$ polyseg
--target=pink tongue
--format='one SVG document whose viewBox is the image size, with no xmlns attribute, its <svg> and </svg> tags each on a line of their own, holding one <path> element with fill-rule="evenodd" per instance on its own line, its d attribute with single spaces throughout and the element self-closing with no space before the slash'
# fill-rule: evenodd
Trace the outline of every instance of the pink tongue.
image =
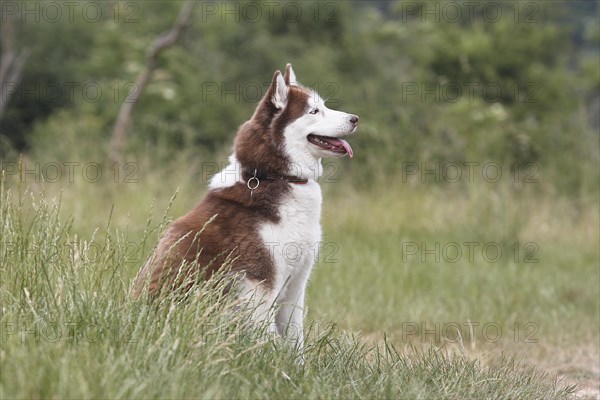
<svg viewBox="0 0 600 400">
<path fill-rule="evenodd" d="M 328 138 L 328 142 L 336 146 L 342 146 L 346 151 L 350 158 L 354 157 L 353 156 L 353 151 L 351 147 L 348 143 L 348 142 L 342 139 L 334 138 Z"/>
</svg>

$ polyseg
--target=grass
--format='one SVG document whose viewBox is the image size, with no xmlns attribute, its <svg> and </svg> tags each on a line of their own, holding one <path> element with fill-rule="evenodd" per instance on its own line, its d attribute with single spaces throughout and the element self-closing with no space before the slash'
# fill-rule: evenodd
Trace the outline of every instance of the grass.
<svg viewBox="0 0 600 400">
<path fill-rule="evenodd" d="M 247 311 L 234 310 L 234 303 L 209 284 L 198 287 L 186 302 L 171 297 L 156 305 L 132 302 L 126 296 L 130 282 L 171 216 L 181 215 L 200 198 L 203 185 L 181 178 L 195 174 L 176 166 L 164 173 L 141 167 L 137 183 L 87 182 L 81 179 L 45 185 L 28 180 L 20 185 L 15 176 L 3 178 L 0 210 L 1 300 L 0 398 L 347 398 L 572 398 L 577 389 L 571 384 L 596 380 L 595 362 L 598 358 L 598 212 L 594 198 L 574 201 L 535 186 L 516 188 L 506 184 L 448 186 L 392 183 L 386 191 L 360 192 L 338 183 L 324 185 L 324 244 L 309 287 L 306 352 L 303 365 L 285 342 L 265 335 L 248 323 Z M 458 243 L 464 252 L 464 242 L 479 243 L 472 260 L 465 254 L 457 258 L 448 243 Z M 493 263 L 480 250 L 487 243 L 507 254 Z M 181 185 L 178 197 L 171 201 L 177 184 Z"/>
<path fill-rule="evenodd" d="M 599 287 L 598 252 L 598 211 L 592 204 L 580 210 L 567 199 L 547 199 L 528 192 L 518 193 L 502 187 L 489 194 L 482 193 L 485 188 L 475 187 L 472 193 L 449 194 L 447 190 L 428 188 L 426 193 L 412 193 L 399 198 L 396 191 L 378 195 L 376 201 L 366 196 L 346 194 L 325 204 L 326 237 L 335 242 L 338 250 L 334 262 L 324 262 L 315 272 L 313 282 L 314 292 L 310 293 L 317 315 L 336 316 L 344 308 L 344 324 L 349 328 L 370 331 L 400 331 L 402 322 L 411 321 L 433 323 L 476 321 L 506 323 L 505 330 L 513 323 L 533 322 L 540 328 L 536 338 L 552 337 L 566 325 L 579 326 L 572 339 L 590 337 L 597 339 Z M 352 210 L 369 210 L 367 218 Z"/>
</svg>

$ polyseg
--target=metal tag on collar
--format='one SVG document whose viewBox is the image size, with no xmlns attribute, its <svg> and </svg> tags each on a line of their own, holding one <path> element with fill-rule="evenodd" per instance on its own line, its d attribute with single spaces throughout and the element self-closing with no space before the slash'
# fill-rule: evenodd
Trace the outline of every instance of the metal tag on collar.
<svg viewBox="0 0 600 400">
<path fill-rule="evenodd" d="M 259 179 L 257 177 L 257 169 L 255 169 L 254 172 L 253 176 L 247 181 L 247 186 L 250 191 L 251 196 L 252 198 L 253 191 L 259 187 L 260 183 Z"/>
</svg>

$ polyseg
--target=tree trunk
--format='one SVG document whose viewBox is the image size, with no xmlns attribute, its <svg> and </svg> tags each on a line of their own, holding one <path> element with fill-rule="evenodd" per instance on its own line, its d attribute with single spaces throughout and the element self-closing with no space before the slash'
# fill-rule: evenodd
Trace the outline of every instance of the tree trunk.
<svg viewBox="0 0 600 400">
<path fill-rule="evenodd" d="M 4 16 L 5 19 L 0 28 L 0 35 L 2 50 L 0 54 L 0 120 L 2 119 L 3 113 L 14 91 L 20 80 L 23 67 L 28 56 L 28 50 L 22 50 L 17 54 L 14 48 L 14 16 L 10 14 Z"/>
<path fill-rule="evenodd" d="M 113 162 L 120 162 L 122 158 L 122 153 L 134 108 L 150 80 L 153 72 L 156 67 L 158 57 L 163 50 L 174 45 L 178 40 L 184 27 L 188 24 L 191 15 L 196 2 L 193 0 L 187 0 L 183 5 L 172 29 L 166 33 L 158 37 L 149 49 L 146 58 L 146 65 L 144 69 L 137 78 L 134 91 L 126 98 L 122 105 L 113 129 L 110 147 L 110 157 Z"/>
</svg>

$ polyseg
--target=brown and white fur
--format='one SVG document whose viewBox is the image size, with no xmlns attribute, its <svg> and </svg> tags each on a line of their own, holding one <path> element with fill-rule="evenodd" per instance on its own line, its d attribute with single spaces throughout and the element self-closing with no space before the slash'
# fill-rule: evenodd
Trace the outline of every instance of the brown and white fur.
<svg viewBox="0 0 600 400">
<path fill-rule="evenodd" d="M 302 346 L 303 336 L 302 323 L 306 285 L 316 257 L 321 235 L 320 219 L 322 199 L 321 190 L 317 180 L 322 172 L 321 157 L 352 155 L 352 149 L 341 137 L 354 133 L 358 124 L 358 116 L 328 109 L 317 93 L 297 83 L 292 67 L 288 63 L 284 77 L 279 70 L 275 72 L 270 87 L 251 118 L 240 127 L 237 133 L 228 166 L 212 178 L 207 195 L 194 209 L 171 224 L 160 241 L 155 252 L 139 273 L 131 289 L 132 296 L 137 299 L 145 290 L 153 298 L 166 288 L 170 289 L 183 284 L 185 278 L 196 272 L 189 266 L 196 264 L 208 278 L 221 266 L 228 256 L 233 256 L 233 261 L 229 266 L 231 272 L 241 273 L 243 277 L 236 287 L 239 298 L 255 306 L 255 319 L 268 324 L 270 331 L 295 340 Z"/>
</svg>

